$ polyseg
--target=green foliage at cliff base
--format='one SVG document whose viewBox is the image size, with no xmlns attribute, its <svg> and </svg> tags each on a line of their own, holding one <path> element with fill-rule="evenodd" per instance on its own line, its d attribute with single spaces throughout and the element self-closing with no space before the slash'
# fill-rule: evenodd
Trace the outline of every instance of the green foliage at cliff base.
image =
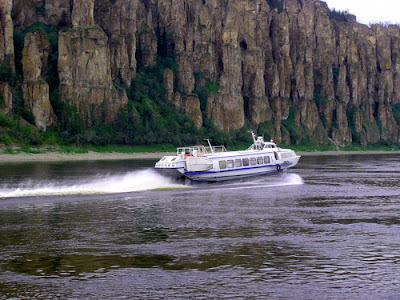
<svg viewBox="0 0 400 300">
<path fill-rule="evenodd" d="M 45 140 L 46 142 L 46 133 L 41 133 L 34 127 L 30 125 L 24 125 L 24 121 L 18 117 L 16 119 L 8 117 L 0 111 L 0 147 L 9 146 L 14 146 L 23 147 L 27 145 L 37 146 L 42 145 Z"/>
</svg>

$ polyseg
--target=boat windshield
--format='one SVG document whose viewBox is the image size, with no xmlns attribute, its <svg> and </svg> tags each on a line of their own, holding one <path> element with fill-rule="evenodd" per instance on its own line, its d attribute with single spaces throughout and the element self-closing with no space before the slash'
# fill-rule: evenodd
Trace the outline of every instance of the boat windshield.
<svg viewBox="0 0 400 300">
<path fill-rule="evenodd" d="M 257 142 L 253 144 L 247 149 L 247 151 L 252 150 L 260 150 L 272 148 L 278 148 L 275 143 L 265 142 Z"/>
<path fill-rule="evenodd" d="M 279 148 L 275 145 L 277 144 L 271 143 L 265 143 L 264 149 L 265 148 Z"/>
<path fill-rule="evenodd" d="M 254 143 L 256 144 L 252 144 L 247 150 L 261 150 L 263 149 L 263 145 L 258 143 Z"/>
</svg>

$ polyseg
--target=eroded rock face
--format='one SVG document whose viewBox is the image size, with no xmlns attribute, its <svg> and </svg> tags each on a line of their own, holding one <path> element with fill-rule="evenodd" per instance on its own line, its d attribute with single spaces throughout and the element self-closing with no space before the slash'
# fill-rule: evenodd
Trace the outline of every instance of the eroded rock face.
<svg viewBox="0 0 400 300">
<path fill-rule="evenodd" d="M 137 41 L 136 41 L 138 0 L 118 0 L 114 1 L 106 0 L 95 1 L 94 15 L 96 24 L 100 25 L 109 37 L 111 68 L 112 77 L 113 81 L 118 82 L 129 87 L 136 73 L 136 56 Z"/>
<path fill-rule="evenodd" d="M 383 140 L 400 141 L 399 126 L 393 115 L 393 105 L 400 103 L 400 31 L 398 26 L 367 26 L 356 23 L 354 17 L 339 18 L 330 12 L 325 2 L 310 0 L 283 0 L 282 7 L 271 10 L 265 0 L 239 0 L 235 1 L 215 0 L 194 1 L 190 0 L 92 0 L 88 1 L 34 0 L 14 0 L 13 16 L 16 27 L 24 27 L 38 21 L 54 25 L 66 24 L 76 26 L 69 32 L 60 32 L 60 90 L 62 97 L 78 107 L 88 126 L 95 123 L 90 115 L 96 115 L 102 102 L 107 116 L 116 113 L 107 103 L 116 99 L 125 104 L 125 96 L 118 96 L 111 86 L 113 81 L 128 86 L 136 74 L 136 56 L 144 66 L 154 65 L 161 54 L 173 53 L 178 66 L 175 79 L 171 71 L 166 71 L 164 78 L 167 99 L 189 114 L 200 125 L 198 98 L 192 94 L 197 87 L 204 86 L 206 79 L 219 84 L 219 89 L 207 99 L 205 115 L 225 131 L 242 128 L 247 117 L 255 128 L 262 122 L 273 123 L 272 138 L 278 142 L 291 140 L 282 120 L 289 120 L 305 133 L 324 143 L 330 138 L 339 146 L 355 140 L 365 145 Z M 0 39 L 11 38 L 10 1 L 0 0 L 1 14 Z M 8 41 L 8 50 L 0 51 L 0 62 L 7 56 L 1 53 L 13 54 Z M 28 73 L 39 71 L 33 67 Z"/>
<path fill-rule="evenodd" d="M 8 0 L 0 0 L 0 65 L 5 64 L 6 67 L 10 69 L 11 72 L 15 72 L 14 52 L 13 33 L 13 22 L 11 16 L 12 5 L 12 1 Z"/>
<path fill-rule="evenodd" d="M 4 113 L 6 114 L 10 114 L 11 113 L 13 108 L 12 97 L 12 93 L 11 88 L 7 83 L 1 82 L 0 83 L 0 94 L 2 102 L 2 104 L 0 101 L 0 110 Z"/>
<path fill-rule="evenodd" d="M 193 94 L 190 94 L 186 96 L 182 96 L 176 92 L 175 96 L 174 101 L 175 106 L 179 109 L 183 110 L 186 114 L 190 116 L 195 125 L 199 128 L 203 125 L 203 121 L 202 115 L 200 107 L 200 102 L 198 96 Z"/>
<path fill-rule="evenodd" d="M 174 96 L 174 77 L 173 72 L 172 70 L 167 68 L 167 69 L 164 70 L 163 78 L 163 82 L 165 91 L 165 96 L 167 100 L 172 101 Z"/>
<path fill-rule="evenodd" d="M 174 92 L 174 78 L 172 70 L 167 68 L 164 72 L 164 78 L 165 96 L 168 101 L 172 102 L 177 109 L 182 111 L 190 116 L 192 120 L 199 129 L 202 126 L 203 122 L 202 112 L 200 106 L 200 101 L 197 95 L 193 94 L 190 94 L 186 96 L 182 96 L 179 92 Z"/>
<path fill-rule="evenodd" d="M 50 44 L 48 40 L 45 32 L 41 30 L 34 31 L 36 32 L 26 34 L 24 43 L 24 47 L 22 55 L 22 59 L 24 79 L 25 82 L 30 81 L 36 81 L 40 79 L 40 78 L 44 78 L 47 73 L 48 65 L 48 59 L 50 51 Z"/>
<path fill-rule="evenodd" d="M 49 94 L 49 86 L 47 82 L 43 81 L 38 81 L 34 82 L 28 82 L 24 83 L 22 87 L 25 107 L 32 112 L 35 120 L 35 126 L 45 131 L 47 127 L 55 123 L 55 119 L 53 109 L 50 103 Z"/>
<path fill-rule="evenodd" d="M 270 105 L 267 97 L 263 96 L 265 97 L 253 97 L 249 99 L 249 116 L 254 126 L 256 126 L 261 123 L 272 120 L 273 113 L 270 107 Z"/>
<path fill-rule="evenodd" d="M 43 19 L 43 14 L 41 17 L 38 13 L 39 8 L 41 8 L 44 1 L 42 0 L 13 0 L 13 21 L 16 27 L 23 28 L 28 26 Z M 10 2 L 7 0 L 3 1 L 6 2 Z"/>
<path fill-rule="evenodd" d="M 13 0 L 13 21 L 15 26 L 19 28 L 23 28 L 31 25 L 34 23 L 39 22 L 47 24 L 58 27 L 63 27 L 71 24 L 71 16 L 73 1 L 57 0 Z"/>
<path fill-rule="evenodd" d="M 73 27 L 81 27 L 90 26 L 94 25 L 94 0 L 74 0 L 73 5 L 72 14 L 71 19 L 72 17 L 72 23 Z"/>
<path fill-rule="evenodd" d="M 44 7 L 46 15 L 46 23 L 53 26 L 59 27 L 63 27 L 67 25 L 72 23 L 71 16 L 71 9 L 72 1 L 58 0 L 45 0 Z"/>
<path fill-rule="evenodd" d="M 86 126 L 90 127 L 96 124 L 108 124 L 116 117 L 119 107 L 127 105 L 127 98 L 124 90 L 120 92 L 113 88 L 111 74 L 110 57 L 107 36 L 101 28 L 97 26 L 98 27 L 74 28 L 69 31 L 60 33 L 59 40 L 59 57 L 58 62 L 60 85 L 60 97 L 76 107 Z"/>
<path fill-rule="evenodd" d="M 25 39 L 22 60 L 24 77 L 24 81 L 22 88 L 25 108 L 32 112 L 37 127 L 43 130 L 55 123 L 55 118 L 53 109 L 50 103 L 49 90 L 49 85 L 43 78 L 47 71 L 48 65 L 48 59 L 50 48 L 50 44 L 45 33 L 41 29 L 32 33 L 26 34 Z"/>
</svg>

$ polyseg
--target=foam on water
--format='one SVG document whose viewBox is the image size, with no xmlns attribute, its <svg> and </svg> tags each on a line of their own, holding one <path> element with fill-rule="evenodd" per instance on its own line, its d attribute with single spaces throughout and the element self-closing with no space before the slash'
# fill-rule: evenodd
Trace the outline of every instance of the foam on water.
<svg viewBox="0 0 400 300">
<path fill-rule="evenodd" d="M 150 169 L 116 175 L 105 175 L 90 179 L 86 182 L 81 182 L 69 184 L 65 183 L 44 181 L 42 182 L 33 182 L 31 181 L 20 183 L 15 187 L 0 187 L 0 198 L 28 196 L 49 195 L 84 194 L 105 194 L 131 192 L 159 189 L 164 189 L 185 188 L 185 185 L 177 184 L 171 178 L 165 177 Z"/>
</svg>

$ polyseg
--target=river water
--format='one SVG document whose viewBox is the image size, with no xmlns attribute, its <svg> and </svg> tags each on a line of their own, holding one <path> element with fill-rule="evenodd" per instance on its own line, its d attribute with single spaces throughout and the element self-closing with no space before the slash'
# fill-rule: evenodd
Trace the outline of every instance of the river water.
<svg viewBox="0 0 400 300">
<path fill-rule="evenodd" d="M 400 299 L 400 155 L 367 155 L 302 157 L 298 166 L 285 174 L 224 183 L 186 185 L 174 182 L 155 173 L 152 169 L 155 161 L 70 162 L 54 163 L 5 163 L 0 165 L 0 298 L 35 299 Z"/>
</svg>

